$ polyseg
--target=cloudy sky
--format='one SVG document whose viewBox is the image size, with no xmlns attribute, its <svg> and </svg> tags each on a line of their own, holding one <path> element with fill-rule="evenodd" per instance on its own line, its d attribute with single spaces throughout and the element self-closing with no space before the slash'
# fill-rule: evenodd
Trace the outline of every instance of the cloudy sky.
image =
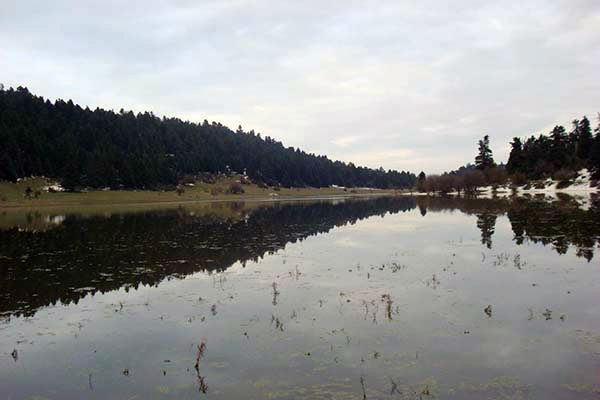
<svg viewBox="0 0 600 400">
<path fill-rule="evenodd" d="M 596 114 L 600 109 L 600 0 L 532 1 L 316 1 L 56 1 L 0 0 L 0 81 L 6 86 L 26 86 L 34 93 L 52 99 L 73 99 L 77 104 L 115 109 L 151 110 L 157 115 L 175 116 L 193 121 L 218 121 L 235 129 L 238 125 L 281 140 L 285 144 L 357 164 L 415 171 L 438 172 L 456 167 L 474 159 L 477 139 L 488 133 L 497 161 L 506 161 L 510 138 L 548 131 L 555 124 L 565 124 L 585 114 L 597 124 Z"/>
</svg>

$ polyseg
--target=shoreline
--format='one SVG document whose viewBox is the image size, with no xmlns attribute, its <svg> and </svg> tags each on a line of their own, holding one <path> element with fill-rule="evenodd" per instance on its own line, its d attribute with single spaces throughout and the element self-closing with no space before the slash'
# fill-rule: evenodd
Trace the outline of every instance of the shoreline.
<svg viewBox="0 0 600 400">
<path fill-rule="evenodd" d="M 281 201 L 334 199 L 403 194 L 409 190 L 391 189 L 327 187 L 315 188 L 311 187 L 293 188 L 259 186 L 252 182 L 240 184 L 245 178 L 239 174 L 230 176 L 220 176 L 214 181 L 209 183 L 200 181 L 179 186 L 177 191 L 143 190 L 92 190 L 80 192 L 65 192 L 52 179 L 41 177 L 30 177 L 15 183 L 7 182 L 0 182 L 0 212 L 5 212 L 9 210 L 64 209 L 70 208 L 77 209 L 94 208 L 153 207 L 217 203 L 222 202 L 276 202 Z"/>
<path fill-rule="evenodd" d="M 25 200 L 18 202 L 12 202 L 12 204 L 0 204 L 0 212 L 13 211 L 24 211 L 40 209 L 42 210 L 71 208 L 80 209 L 101 207 L 105 208 L 140 207 L 145 207 L 191 205 L 203 205 L 215 203 L 243 202 L 252 203 L 263 203 L 293 201 L 334 200 L 388 196 L 411 195 L 409 193 L 382 191 L 371 193 L 353 193 L 305 194 L 273 196 L 234 196 L 227 198 L 222 197 L 218 198 L 184 199 L 180 200 L 174 199 L 166 199 L 163 201 L 150 200 L 120 201 L 109 202 L 105 201 L 95 201 L 74 203 L 66 201 L 46 202 L 35 202 L 33 199 L 31 204 L 26 204 L 30 200 Z"/>
</svg>

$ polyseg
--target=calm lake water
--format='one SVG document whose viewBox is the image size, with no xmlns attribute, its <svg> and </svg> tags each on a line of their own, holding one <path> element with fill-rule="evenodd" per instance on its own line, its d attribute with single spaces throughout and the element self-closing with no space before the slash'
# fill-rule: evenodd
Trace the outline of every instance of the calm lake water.
<svg viewBox="0 0 600 400">
<path fill-rule="evenodd" d="M 600 265 L 597 253 L 600 230 L 600 203 L 583 210 L 569 197 L 552 203 L 534 199 L 506 200 L 467 200 L 401 197 L 394 198 L 276 203 L 221 203 L 157 210 L 104 210 L 81 213 L 0 213 L 0 399 L 8 399 L 430 399 L 597 399 L 600 395 Z"/>
</svg>

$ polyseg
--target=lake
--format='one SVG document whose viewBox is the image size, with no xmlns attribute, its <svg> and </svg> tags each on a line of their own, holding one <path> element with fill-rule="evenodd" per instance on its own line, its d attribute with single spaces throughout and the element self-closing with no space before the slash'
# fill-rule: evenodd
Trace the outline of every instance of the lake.
<svg viewBox="0 0 600 400">
<path fill-rule="evenodd" d="M 597 253 L 600 234 L 600 204 L 595 200 L 584 208 L 568 196 L 552 202 L 537 198 L 503 200 L 406 197 L 362 199 L 197 204 L 163 209 L 113 209 L 0 213 L 0 399 L 384 399 L 588 399 L 600 397 L 600 265 Z"/>
</svg>

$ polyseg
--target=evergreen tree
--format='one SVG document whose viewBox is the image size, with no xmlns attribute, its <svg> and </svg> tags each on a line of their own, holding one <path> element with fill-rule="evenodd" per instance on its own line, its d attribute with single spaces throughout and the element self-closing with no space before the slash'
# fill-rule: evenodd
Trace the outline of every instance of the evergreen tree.
<svg viewBox="0 0 600 400">
<path fill-rule="evenodd" d="M 560 126 L 555 126 L 551 133 L 551 150 L 550 157 L 556 169 L 560 168 L 561 166 L 566 164 L 569 158 L 568 149 L 568 138 L 565 131 L 564 127 Z"/>
<path fill-rule="evenodd" d="M 530 136 L 523 144 L 519 138 L 514 138 L 511 144 L 511 150 L 507 167 L 508 172 L 513 173 L 519 172 L 525 174 L 531 179 L 539 179 L 552 175 L 560 169 L 575 170 L 579 169 L 586 165 L 593 171 L 598 170 L 600 176 L 600 168 L 594 167 L 596 157 L 600 158 L 600 149 L 596 150 L 600 144 L 596 145 L 600 138 L 593 136 L 589 120 L 584 116 L 581 120 L 575 119 L 572 123 L 572 130 L 567 134 L 565 128 L 561 126 L 555 126 L 549 135 Z"/>
<path fill-rule="evenodd" d="M 600 112 L 598 115 L 598 125 L 595 129 L 595 135 L 593 141 L 591 152 L 590 151 L 589 167 L 592 173 L 593 179 L 600 179 Z"/>
<path fill-rule="evenodd" d="M 476 156 L 475 161 L 476 168 L 480 170 L 486 170 L 496 165 L 495 164 L 493 159 L 492 152 L 489 146 L 489 136 L 485 134 L 484 139 L 479 141 L 478 155 Z"/>
<path fill-rule="evenodd" d="M 518 137 L 514 137 L 512 142 L 510 143 L 511 147 L 511 151 L 509 157 L 506 168 L 509 173 L 521 172 L 523 161 L 523 146 L 521 141 Z"/>
<path fill-rule="evenodd" d="M 588 159 L 591 149 L 593 139 L 589 120 L 584 116 L 582 120 L 578 123 L 578 135 L 579 133 L 578 141 L 576 149 L 576 156 L 580 159 L 584 160 Z"/>
</svg>

